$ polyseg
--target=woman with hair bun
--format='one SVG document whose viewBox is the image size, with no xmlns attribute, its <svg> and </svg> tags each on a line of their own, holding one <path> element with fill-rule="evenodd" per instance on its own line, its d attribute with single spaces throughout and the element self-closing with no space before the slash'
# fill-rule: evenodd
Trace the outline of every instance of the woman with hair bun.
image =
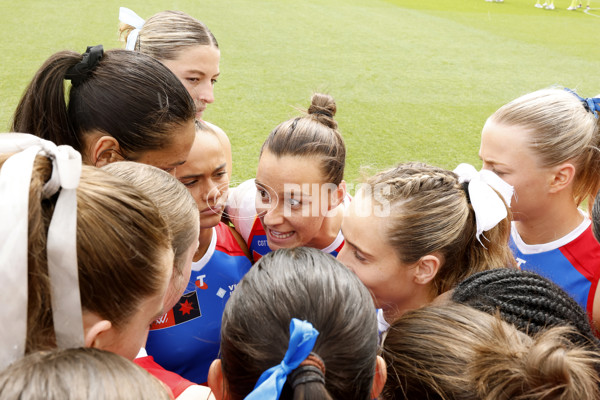
<svg viewBox="0 0 600 400">
<path fill-rule="evenodd" d="M 314 247 L 335 256 L 343 246 L 344 240 L 340 230 L 344 210 L 349 200 L 346 191 L 346 184 L 343 178 L 345 163 L 346 148 L 334 117 L 337 109 L 334 99 L 328 95 L 316 93 L 312 97 L 310 106 L 304 116 L 293 118 L 278 125 L 269 135 L 261 149 L 256 179 L 244 182 L 231 192 L 227 213 L 246 242 L 255 261 L 272 250 L 302 246 Z"/>
<path fill-rule="evenodd" d="M 430 306 L 408 312 L 393 323 L 384 338 L 382 354 L 388 368 L 388 378 L 381 398 L 385 400 L 418 399 L 505 400 L 511 399 L 534 400 L 575 400 L 600 398 L 600 380 L 597 373 L 600 362 L 598 354 L 588 348 L 569 341 L 576 333 L 569 327 L 555 327 L 531 337 L 496 317 L 470 307 L 458 304 L 441 306 Z"/>
<path fill-rule="evenodd" d="M 597 289 L 600 278 L 600 246 L 593 236 L 590 219 L 579 207 L 585 199 L 593 200 L 600 186 L 598 175 L 600 168 L 600 125 L 598 116 L 600 112 L 600 98 L 582 98 L 571 90 L 559 88 L 547 88 L 524 95 L 503 106 L 488 118 L 482 130 L 479 154 L 485 169 L 493 171 L 515 188 L 512 209 L 514 220 L 511 231 L 510 245 L 521 269 L 536 272 L 550 279 L 569 293 L 588 314 L 598 328 L 600 321 L 600 293 Z"/>
<path fill-rule="evenodd" d="M 217 399 L 242 400 L 340 399 L 351 400 L 365 400 L 377 398 L 384 384 L 386 375 L 384 361 L 377 355 L 378 337 L 375 309 L 368 291 L 354 274 L 329 255 L 314 248 L 300 247 L 291 249 L 280 249 L 265 255 L 242 279 L 225 307 L 221 336 L 221 358 L 211 365 L 208 383 Z"/>
<path fill-rule="evenodd" d="M 15 112 L 11 128 L 13 132 L 29 133 L 59 145 L 69 145 L 81 153 L 84 163 L 97 166 L 102 166 L 115 161 L 129 160 L 153 165 L 174 175 L 176 167 L 184 163 L 194 140 L 194 103 L 185 88 L 173 73 L 161 63 L 146 55 L 117 49 L 104 52 L 103 47 L 99 45 L 87 49 L 84 54 L 68 51 L 57 52 L 47 59 L 37 72 L 23 95 Z M 65 81 L 71 82 L 69 89 L 65 93 Z"/>
</svg>

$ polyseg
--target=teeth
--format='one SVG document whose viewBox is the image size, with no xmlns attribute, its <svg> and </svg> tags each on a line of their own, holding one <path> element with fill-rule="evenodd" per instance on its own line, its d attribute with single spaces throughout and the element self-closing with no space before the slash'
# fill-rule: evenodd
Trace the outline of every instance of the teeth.
<svg viewBox="0 0 600 400">
<path fill-rule="evenodd" d="M 278 232 L 276 231 L 270 230 L 271 235 L 278 239 L 285 239 L 291 237 L 293 234 L 293 232 L 285 233 Z"/>
</svg>

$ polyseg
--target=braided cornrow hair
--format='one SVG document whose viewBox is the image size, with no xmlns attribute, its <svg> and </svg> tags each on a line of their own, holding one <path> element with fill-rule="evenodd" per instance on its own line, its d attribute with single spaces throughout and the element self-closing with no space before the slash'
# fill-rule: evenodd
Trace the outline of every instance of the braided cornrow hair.
<svg viewBox="0 0 600 400">
<path fill-rule="evenodd" d="M 471 276 L 459 284 L 455 289 L 451 297 L 454 302 L 465 304 L 491 314 L 499 313 L 502 319 L 515 325 L 523 332 L 534 335 L 550 327 L 570 325 L 577 330 L 577 336 L 569 339 L 576 343 L 591 345 L 600 350 L 600 343 L 594 334 L 585 311 L 563 290 L 552 282 L 536 273 L 512 268 L 503 268 L 478 273 Z"/>
<path fill-rule="evenodd" d="M 456 174 L 447 170 L 421 163 L 404 163 L 376 175 L 367 181 L 368 187 L 373 188 L 374 199 L 380 203 L 389 202 L 391 209 L 390 222 L 387 235 L 390 243 L 395 249 L 401 261 L 408 264 L 415 263 L 423 256 L 437 252 L 443 257 L 443 263 L 433 281 L 433 296 L 448 290 L 473 273 L 492 268 L 514 266 L 515 262 L 508 244 L 510 229 L 510 218 L 505 218 L 495 227 L 484 233 L 481 238 L 483 244 L 477 240 L 475 215 L 467 195 Z"/>
</svg>

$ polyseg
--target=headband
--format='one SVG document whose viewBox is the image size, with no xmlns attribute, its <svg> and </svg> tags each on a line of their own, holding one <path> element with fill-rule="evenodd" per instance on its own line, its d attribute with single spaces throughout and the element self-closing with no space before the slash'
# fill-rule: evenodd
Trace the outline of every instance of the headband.
<svg viewBox="0 0 600 400">
<path fill-rule="evenodd" d="M 138 16 L 135 12 L 130 9 L 124 7 L 120 7 L 119 12 L 119 20 L 124 23 L 128 25 L 133 26 L 135 29 L 130 32 L 127 38 L 125 49 L 128 50 L 135 50 L 136 42 L 140 31 L 145 24 L 145 20 Z"/>
<path fill-rule="evenodd" d="M 0 170 L 0 234 L 0 266 L 2 270 L 0 282 L 0 302 L 2 306 L 3 327 L 0 331 L 0 370 L 24 355 L 27 335 L 28 252 L 29 190 L 34 162 L 38 153 L 52 160 L 52 175 L 41 191 L 44 200 L 60 192 L 49 227 L 47 238 L 47 255 L 51 292 L 51 303 L 57 344 L 58 348 L 79 347 L 84 345 L 82 314 L 78 278 L 76 243 L 77 203 L 76 194 L 81 172 L 81 155 L 68 145 L 58 146 L 51 142 L 28 134 L 5 133 L 0 135 L 0 153 L 16 153 L 6 160 Z"/>
<path fill-rule="evenodd" d="M 279 399 L 283 387 L 289 374 L 301 364 L 310 354 L 315 344 L 319 332 L 314 328 L 310 322 L 292 318 L 290 325 L 290 338 L 287 350 L 281 363 L 265 371 L 260 377 L 251 393 L 244 400 L 274 400 Z"/>
<path fill-rule="evenodd" d="M 475 214 L 477 232 L 476 236 L 479 242 L 483 245 L 480 238 L 483 232 L 493 228 L 508 215 L 507 206 L 510 207 L 511 199 L 514 191 L 513 187 L 501 179 L 496 174 L 489 170 L 485 170 L 477 171 L 473 166 L 463 163 L 458 166 L 453 172 L 457 174 L 459 178 L 459 183 L 467 183 L 467 193 Z"/>
<path fill-rule="evenodd" d="M 578 95 L 575 91 L 571 89 L 565 88 L 565 90 L 569 92 L 578 98 L 582 103 L 582 104 L 587 111 L 592 113 L 597 120 L 598 118 L 598 112 L 600 112 L 600 98 L 584 98 Z"/>
<path fill-rule="evenodd" d="M 72 85 L 77 86 L 87 79 L 98 64 L 98 63 L 102 58 L 104 53 L 102 45 L 98 45 L 94 46 L 88 46 L 85 53 L 82 54 L 82 61 L 71 67 L 67 71 L 64 78 L 72 81 Z"/>
</svg>

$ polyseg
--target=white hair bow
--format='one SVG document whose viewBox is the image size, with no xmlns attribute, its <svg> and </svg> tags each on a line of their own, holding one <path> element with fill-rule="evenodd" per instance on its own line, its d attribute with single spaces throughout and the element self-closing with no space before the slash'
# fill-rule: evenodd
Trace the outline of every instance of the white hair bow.
<svg viewBox="0 0 600 400">
<path fill-rule="evenodd" d="M 126 45 L 125 50 L 135 50 L 135 45 L 140 31 L 145 24 L 145 20 L 138 16 L 135 12 L 130 9 L 124 7 L 120 7 L 119 12 L 119 20 L 124 23 L 133 26 L 135 29 L 130 32 L 128 36 Z"/>
<path fill-rule="evenodd" d="M 471 165 L 463 163 L 457 166 L 453 172 L 459 176 L 459 183 L 467 182 L 470 201 L 475 213 L 476 223 L 476 237 L 483 246 L 480 237 L 483 232 L 491 229 L 495 226 L 508 215 L 506 207 L 510 207 L 511 200 L 514 190 L 512 186 L 504 181 L 493 172 L 489 170 L 484 170 L 478 171 Z M 504 200 L 499 197 L 498 192 Z"/>
<path fill-rule="evenodd" d="M 48 270 L 51 287 L 51 299 L 57 346 L 61 348 L 83 346 L 83 328 L 76 247 L 77 202 L 76 193 L 81 173 L 81 155 L 69 146 L 57 146 L 51 142 L 29 134 L 0 133 L 0 153 L 16 153 L 7 159 L 0 170 L 0 250 L 0 303 L 2 307 L 2 328 L 0 332 L 0 370 L 24 355 L 27 331 L 29 191 L 35 156 L 40 154 L 52 159 L 52 176 L 42 189 L 42 198 L 49 198 L 60 191 L 48 230 L 47 247 Z"/>
</svg>

